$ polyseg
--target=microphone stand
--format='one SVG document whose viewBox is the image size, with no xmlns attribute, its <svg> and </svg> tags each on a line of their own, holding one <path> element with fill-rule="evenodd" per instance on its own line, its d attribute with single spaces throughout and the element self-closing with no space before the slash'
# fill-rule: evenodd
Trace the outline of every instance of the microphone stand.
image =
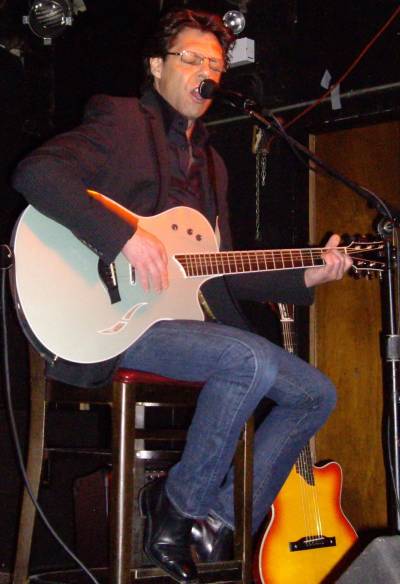
<svg viewBox="0 0 400 584">
<path fill-rule="evenodd" d="M 385 266 L 381 283 L 382 311 L 382 331 L 381 336 L 382 346 L 383 392 L 388 404 L 386 409 L 388 420 L 388 444 L 386 452 L 386 462 L 387 482 L 389 486 L 388 500 L 389 512 L 389 526 L 394 533 L 400 533 L 400 444 L 399 440 L 400 408 L 400 342 L 399 325 L 397 321 L 395 291 L 395 249 L 392 242 L 395 228 L 400 226 L 400 213 L 392 209 L 376 194 L 343 175 L 313 153 L 309 149 L 287 133 L 275 116 L 268 114 L 269 120 L 256 110 L 256 104 L 251 100 L 243 98 L 240 105 L 233 104 L 231 100 L 225 100 L 231 105 L 238 107 L 271 133 L 285 140 L 290 147 L 303 154 L 326 173 L 346 186 L 363 198 L 367 200 L 369 206 L 375 208 L 382 217 L 378 224 L 378 232 L 385 242 Z"/>
</svg>

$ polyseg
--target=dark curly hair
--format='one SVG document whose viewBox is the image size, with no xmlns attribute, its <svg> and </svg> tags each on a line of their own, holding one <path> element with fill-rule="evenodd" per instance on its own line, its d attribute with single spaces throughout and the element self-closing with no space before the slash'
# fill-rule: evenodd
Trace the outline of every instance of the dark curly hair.
<svg viewBox="0 0 400 584">
<path fill-rule="evenodd" d="M 215 35 L 223 49 L 225 64 L 229 64 L 230 51 L 233 47 L 235 41 L 235 37 L 231 30 L 224 25 L 222 18 L 218 15 L 202 11 L 182 10 L 169 12 L 160 20 L 157 28 L 145 47 L 144 52 L 145 85 L 151 83 L 153 79 L 150 69 L 150 58 L 155 57 L 165 58 L 173 43 L 180 32 L 186 28 L 192 28 L 205 32 L 209 32 Z"/>
</svg>

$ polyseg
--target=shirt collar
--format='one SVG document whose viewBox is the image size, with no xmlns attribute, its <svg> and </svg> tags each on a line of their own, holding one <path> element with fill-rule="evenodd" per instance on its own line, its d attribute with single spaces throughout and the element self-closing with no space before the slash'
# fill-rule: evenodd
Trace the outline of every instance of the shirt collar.
<svg viewBox="0 0 400 584">
<path fill-rule="evenodd" d="M 157 107 L 160 109 L 163 120 L 165 132 L 168 135 L 171 129 L 180 132 L 185 135 L 187 127 L 188 120 L 170 105 L 153 87 L 149 87 L 144 93 L 143 97 L 147 104 Z M 192 135 L 192 143 L 203 147 L 208 139 L 208 132 L 204 125 L 200 120 L 196 120 Z"/>
</svg>

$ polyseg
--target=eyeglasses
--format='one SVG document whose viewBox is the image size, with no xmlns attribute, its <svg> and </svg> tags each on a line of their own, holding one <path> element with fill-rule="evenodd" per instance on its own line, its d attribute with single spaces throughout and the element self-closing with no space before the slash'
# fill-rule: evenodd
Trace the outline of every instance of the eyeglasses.
<svg viewBox="0 0 400 584">
<path fill-rule="evenodd" d="M 207 57 L 194 52 L 189 50 L 183 50 L 179 52 L 167 52 L 168 55 L 180 56 L 182 62 L 186 64 L 197 66 L 202 65 L 205 59 L 208 59 L 210 69 L 214 71 L 222 73 L 226 71 L 228 67 L 225 62 L 221 59 Z"/>
</svg>

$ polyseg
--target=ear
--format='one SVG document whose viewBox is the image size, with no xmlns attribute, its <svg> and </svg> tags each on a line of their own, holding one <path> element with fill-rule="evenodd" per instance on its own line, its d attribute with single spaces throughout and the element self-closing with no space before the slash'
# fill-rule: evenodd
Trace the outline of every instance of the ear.
<svg viewBox="0 0 400 584">
<path fill-rule="evenodd" d="M 163 65 L 163 59 L 160 57 L 151 57 L 149 60 L 150 70 L 152 74 L 155 79 L 160 79 L 161 77 Z"/>
</svg>

